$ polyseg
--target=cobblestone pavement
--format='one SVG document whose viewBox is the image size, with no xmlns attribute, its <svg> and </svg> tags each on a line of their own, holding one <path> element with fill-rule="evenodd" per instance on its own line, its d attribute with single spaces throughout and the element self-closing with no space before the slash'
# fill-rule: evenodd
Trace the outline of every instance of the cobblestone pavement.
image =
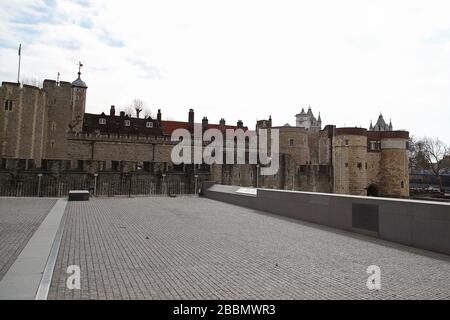
<svg viewBox="0 0 450 320">
<path fill-rule="evenodd" d="M 70 203 L 66 209 L 67 220 L 48 299 L 338 299 L 362 298 L 367 299 L 435 299 L 450 298 L 450 257 L 387 242 L 372 238 L 301 222 L 207 199 L 187 197 L 177 198 L 97 199 L 87 202 Z M 366 288 L 367 268 L 370 264 L 381 267 L 381 291 L 371 291 Z M 67 269 L 68 265 L 79 265 L 81 269 L 81 290 L 66 290 Z"/>
<path fill-rule="evenodd" d="M 27 243 L 56 202 L 56 199 L 22 198 L 0 198 L 0 280 L 2 279 L 21 252 Z"/>
</svg>

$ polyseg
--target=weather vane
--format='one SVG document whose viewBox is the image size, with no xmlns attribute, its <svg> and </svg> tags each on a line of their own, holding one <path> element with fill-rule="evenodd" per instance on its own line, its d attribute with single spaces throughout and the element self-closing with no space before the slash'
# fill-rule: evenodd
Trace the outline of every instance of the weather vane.
<svg viewBox="0 0 450 320">
<path fill-rule="evenodd" d="M 83 65 L 81 61 L 78 63 L 79 69 L 79 74 L 81 74 L 81 69 L 83 66 Z"/>
</svg>

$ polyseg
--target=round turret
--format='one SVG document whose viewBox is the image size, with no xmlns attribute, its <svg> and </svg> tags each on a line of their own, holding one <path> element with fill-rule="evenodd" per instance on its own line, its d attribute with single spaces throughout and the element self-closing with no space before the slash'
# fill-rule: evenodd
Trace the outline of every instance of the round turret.
<svg viewBox="0 0 450 320">
<path fill-rule="evenodd" d="M 381 174 L 380 185 L 380 193 L 382 194 L 396 196 L 409 196 L 409 172 L 408 168 L 409 164 L 409 152 L 407 148 L 407 144 L 409 139 L 409 133 L 405 131 L 392 131 L 390 132 L 382 132 L 381 139 L 381 149 L 380 170 Z"/>
<path fill-rule="evenodd" d="M 81 72 L 78 72 L 78 78 L 76 80 L 72 82 L 72 86 L 75 87 L 87 89 L 88 88 L 86 84 L 82 79 L 81 81 Z"/>
<path fill-rule="evenodd" d="M 357 195 L 367 195 L 367 170 L 366 166 L 367 160 L 367 133 L 366 129 L 356 128 L 337 128 L 335 134 L 333 142 L 334 193 Z"/>
</svg>

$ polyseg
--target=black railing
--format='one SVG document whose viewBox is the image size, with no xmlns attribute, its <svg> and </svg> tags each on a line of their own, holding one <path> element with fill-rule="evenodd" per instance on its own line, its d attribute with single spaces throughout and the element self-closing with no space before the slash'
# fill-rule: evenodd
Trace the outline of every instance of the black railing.
<svg viewBox="0 0 450 320">
<path fill-rule="evenodd" d="M 5 197 L 67 197 L 70 190 L 89 190 L 92 196 L 103 197 L 126 196 L 167 196 L 190 195 L 195 194 L 195 181 L 176 179 L 169 177 L 164 178 L 152 176 L 133 175 L 111 176 L 107 175 L 66 177 L 43 176 L 39 176 L 23 178 L 0 178 L 0 196 Z"/>
</svg>

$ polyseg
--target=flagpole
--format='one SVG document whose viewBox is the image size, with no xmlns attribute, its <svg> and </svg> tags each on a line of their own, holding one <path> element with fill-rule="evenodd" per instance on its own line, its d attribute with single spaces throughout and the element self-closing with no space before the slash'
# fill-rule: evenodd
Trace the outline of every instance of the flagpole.
<svg viewBox="0 0 450 320">
<path fill-rule="evenodd" d="M 18 53 L 19 57 L 18 72 L 17 83 L 20 83 L 20 76 L 21 60 L 21 43 L 19 46 L 19 49 Z"/>
</svg>

